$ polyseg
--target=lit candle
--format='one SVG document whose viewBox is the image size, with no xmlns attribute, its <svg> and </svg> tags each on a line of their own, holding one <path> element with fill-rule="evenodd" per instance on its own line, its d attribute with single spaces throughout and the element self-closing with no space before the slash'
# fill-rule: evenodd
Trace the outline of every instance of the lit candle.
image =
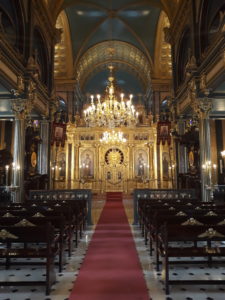
<svg viewBox="0 0 225 300">
<path fill-rule="evenodd" d="M 13 162 L 12 165 L 12 185 L 14 185 L 15 171 L 15 162 Z"/>
<path fill-rule="evenodd" d="M 6 186 L 10 185 L 8 184 L 9 174 L 9 165 L 7 165 L 5 166 L 6 172 Z"/>
</svg>

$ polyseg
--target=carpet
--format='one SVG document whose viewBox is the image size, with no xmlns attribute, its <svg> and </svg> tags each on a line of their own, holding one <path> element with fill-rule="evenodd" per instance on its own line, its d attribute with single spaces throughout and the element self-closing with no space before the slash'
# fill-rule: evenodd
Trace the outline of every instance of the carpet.
<svg viewBox="0 0 225 300">
<path fill-rule="evenodd" d="M 125 212 L 122 201 L 107 200 L 94 233 L 77 279 L 72 290 L 69 300 L 148 300 L 149 298 L 145 281 L 131 232 Z"/>
</svg>

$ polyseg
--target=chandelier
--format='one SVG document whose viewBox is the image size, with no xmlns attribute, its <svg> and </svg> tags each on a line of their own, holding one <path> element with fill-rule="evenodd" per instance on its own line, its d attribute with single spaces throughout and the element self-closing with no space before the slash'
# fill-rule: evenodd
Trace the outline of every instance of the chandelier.
<svg viewBox="0 0 225 300">
<path fill-rule="evenodd" d="M 122 144 L 120 143 L 124 143 L 128 140 L 125 138 L 124 139 L 123 133 L 119 131 L 120 132 L 115 132 L 114 130 L 111 132 L 105 131 L 103 134 L 102 139 L 101 137 L 100 142 L 108 144 L 111 143 L 115 144 L 117 143 Z"/>
<path fill-rule="evenodd" d="M 94 95 L 91 96 L 91 103 L 89 107 L 84 111 L 84 117 L 86 124 L 90 127 L 104 127 L 113 128 L 121 126 L 133 126 L 137 124 L 138 118 L 138 112 L 136 112 L 134 106 L 132 102 L 133 95 L 130 95 L 129 100 L 125 101 L 123 92 L 120 96 L 120 100 L 117 99 L 115 92 L 113 72 L 113 66 L 108 67 L 110 71 L 110 75 L 108 79 L 108 84 L 106 88 L 106 93 L 103 101 L 101 101 L 100 96 L 101 95 L 97 95 L 97 100 L 95 104 L 94 99 Z"/>
</svg>

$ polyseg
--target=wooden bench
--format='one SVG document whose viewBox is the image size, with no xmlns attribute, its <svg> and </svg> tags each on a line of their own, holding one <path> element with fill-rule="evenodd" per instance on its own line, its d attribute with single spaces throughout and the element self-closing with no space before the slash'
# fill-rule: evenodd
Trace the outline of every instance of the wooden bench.
<svg viewBox="0 0 225 300">
<path fill-rule="evenodd" d="M 50 292 L 51 287 L 56 279 L 54 267 L 54 260 L 59 251 L 58 245 L 55 240 L 55 231 L 53 226 L 49 222 L 43 226 L 32 226 L 26 227 L 22 226 L 0 226 L 0 242 L 6 246 L 0 249 L 0 258 L 6 258 L 6 267 L 10 267 L 10 264 L 7 266 L 11 258 L 44 258 L 46 261 L 45 265 L 46 275 L 44 281 L 9 281 L 7 278 L 6 281 L 0 281 L 0 285 L 3 286 L 39 285 L 45 285 L 46 291 L 47 296 Z M 20 245 L 20 248 L 14 247 Z M 36 243 L 34 248 L 33 243 Z M 41 242 L 41 248 L 39 246 Z"/>
<path fill-rule="evenodd" d="M 225 225 L 209 225 L 198 225 L 194 226 L 190 225 L 185 226 L 180 224 L 165 224 L 161 226 L 158 236 L 159 238 L 158 250 L 162 259 L 163 259 L 164 265 L 163 263 L 165 274 L 165 290 L 166 294 L 169 294 L 169 286 L 173 284 L 183 284 L 181 285 L 190 284 L 225 284 L 225 280 L 170 280 L 169 272 L 170 258 L 181 257 L 181 258 L 194 257 L 207 257 L 207 264 L 212 262 L 213 257 L 225 257 L 225 248 L 219 243 L 225 241 Z M 178 242 L 192 242 L 191 246 L 182 247 L 173 243 L 177 243 Z M 191 261 L 185 261 L 185 263 L 194 263 Z M 220 260 L 220 263 L 225 261 Z M 198 262 L 203 264 L 203 261 Z M 201 242 L 201 245 L 198 243 Z"/>
<path fill-rule="evenodd" d="M 0 226 L 4 226 L 11 227 L 16 225 L 17 226 L 19 225 L 23 227 L 27 227 L 35 225 L 36 226 L 40 226 L 45 224 L 50 223 L 54 226 L 55 239 L 58 243 L 59 250 L 58 257 L 58 271 L 62 273 L 62 267 L 65 262 L 65 254 L 64 256 L 65 244 L 66 244 L 69 237 L 67 232 L 67 228 L 64 216 L 63 215 L 59 216 L 37 217 L 31 217 L 26 214 L 25 216 L 16 216 L 0 217 Z"/>
<path fill-rule="evenodd" d="M 92 225 L 92 218 L 91 214 L 92 202 L 92 193 L 90 189 L 72 189 L 70 190 L 31 190 L 29 196 L 29 200 L 62 200 L 60 201 L 67 200 L 75 201 L 80 200 L 85 200 L 87 203 L 87 223 L 88 225 Z"/>
<path fill-rule="evenodd" d="M 152 255 L 153 248 L 153 244 L 155 244 L 155 252 L 156 270 L 159 271 L 159 253 L 158 249 L 159 241 L 158 237 L 160 229 L 163 223 L 169 226 L 172 225 L 179 227 L 181 225 L 185 224 L 189 224 L 193 226 L 200 224 L 208 226 L 214 226 L 218 224 L 218 223 L 225 222 L 225 213 L 224 215 L 216 216 L 210 216 L 200 215 L 194 216 L 196 215 L 188 216 L 178 216 L 170 215 L 166 214 L 168 215 L 155 215 L 153 221 L 149 226 L 149 237 L 150 255 Z M 197 244 L 195 241 L 195 245 L 197 248 Z"/>
<path fill-rule="evenodd" d="M 78 236 L 78 231 L 73 212 L 69 206 L 66 206 L 62 205 L 56 206 L 55 205 L 51 206 L 46 205 L 44 206 L 39 203 L 39 205 L 34 204 L 30 205 L 23 204 L 17 205 L 12 205 L 0 211 L 0 216 L 5 216 L 8 214 L 13 216 L 17 216 L 25 218 L 32 217 L 32 216 L 37 217 L 54 217 L 63 215 L 65 218 L 65 222 L 67 230 L 68 255 L 71 256 L 72 250 L 73 233 L 75 230 L 75 246 L 77 246 L 78 240 L 77 242 Z"/>
<path fill-rule="evenodd" d="M 159 200 L 172 199 L 181 200 L 190 199 L 188 200 L 194 199 L 197 201 L 199 201 L 196 196 L 195 190 L 193 189 L 135 189 L 134 192 L 133 202 L 134 208 L 134 225 L 138 224 L 139 215 L 138 214 L 138 203 L 139 199 L 148 199 L 155 200 L 153 199 Z"/>
</svg>

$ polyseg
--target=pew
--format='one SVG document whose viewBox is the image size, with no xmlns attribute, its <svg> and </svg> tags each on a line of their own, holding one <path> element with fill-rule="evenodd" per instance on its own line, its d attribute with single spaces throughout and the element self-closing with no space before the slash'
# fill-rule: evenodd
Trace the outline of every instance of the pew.
<svg viewBox="0 0 225 300">
<path fill-rule="evenodd" d="M 135 189 L 134 192 L 133 200 L 134 210 L 134 225 L 137 225 L 139 220 L 138 209 L 138 203 L 139 199 L 160 200 L 170 199 L 173 200 L 186 200 L 186 199 L 198 201 L 200 200 L 196 197 L 195 189 Z"/>
<path fill-rule="evenodd" d="M 58 244 L 59 249 L 58 258 L 58 271 L 62 273 L 62 267 L 63 263 L 65 263 L 64 253 L 65 247 L 65 243 L 67 243 L 68 236 L 66 222 L 65 224 L 65 219 L 63 215 L 59 216 L 38 217 L 22 216 L 10 216 L 10 215 L 7 217 L 0 217 L 0 226 L 5 226 L 9 227 L 16 226 L 26 227 L 33 226 L 39 226 L 50 223 L 54 228 L 55 240 Z M 25 264 L 24 262 L 21 264 Z M 15 263 L 13 264 L 17 264 L 19 263 Z"/>
<path fill-rule="evenodd" d="M 29 200 L 62 200 L 60 201 L 66 200 L 70 200 L 75 202 L 78 200 L 86 200 L 87 204 L 87 223 L 88 225 L 92 225 L 91 207 L 92 207 L 92 194 L 91 190 L 87 189 L 72 189 L 68 190 L 31 190 L 29 196 Z"/>
<path fill-rule="evenodd" d="M 58 252 L 58 248 L 57 244 L 55 240 L 55 235 L 54 228 L 49 222 L 43 226 L 0 226 L 0 241 L 5 247 L 0 248 L 0 258 L 4 258 L 6 261 L 6 268 L 7 264 L 11 258 L 43 258 L 46 260 L 45 265 L 46 275 L 44 281 L 9 281 L 8 279 L 5 281 L 1 281 L 0 285 L 4 286 L 39 285 L 45 285 L 46 295 L 49 295 L 52 284 L 55 282 L 56 278 L 54 267 L 54 260 Z M 20 248 L 16 247 L 16 246 L 20 245 Z"/>
<path fill-rule="evenodd" d="M 221 243 L 225 241 L 225 225 L 194 225 L 196 226 L 188 225 L 185 226 L 180 224 L 165 224 L 160 227 L 158 236 L 159 238 L 158 250 L 163 260 L 164 264 L 163 263 L 165 274 L 165 291 L 168 295 L 170 291 L 169 287 L 173 284 L 183 284 L 181 285 L 190 284 L 217 284 L 225 284 L 225 280 L 210 280 L 212 279 L 204 280 L 170 280 L 169 267 L 171 258 L 179 257 L 183 258 L 192 257 L 203 257 L 207 258 L 207 263 L 211 263 L 214 257 L 219 257 L 222 259 L 225 255 L 225 249 Z M 182 247 L 173 243 L 177 243 L 178 242 L 192 242 L 191 246 Z M 220 263 L 225 261 L 221 259 Z M 203 263 L 201 259 L 200 263 Z M 189 261 L 188 263 L 193 263 Z"/>
</svg>

